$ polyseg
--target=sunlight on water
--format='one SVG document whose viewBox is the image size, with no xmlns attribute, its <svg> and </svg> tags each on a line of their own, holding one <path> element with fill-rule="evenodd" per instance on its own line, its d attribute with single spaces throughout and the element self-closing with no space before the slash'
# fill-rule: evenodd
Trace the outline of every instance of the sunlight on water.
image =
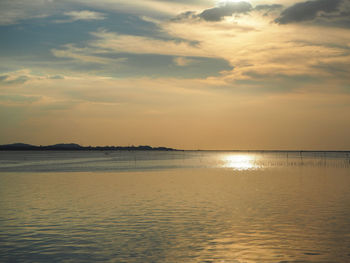
<svg viewBox="0 0 350 263">
<path fill-rule="evenodd" d="M 150 170 L 188 168 L 224 168 L 238 171 L 267 169 L 288 166 L 321 166 L 325 167 L 330 166 L 349 167 L 350 163 L 349 153 L 345 152 L 248 152 L 192 151 L 185 152 L 181 151 L 160 152 L 124 151 L 115 151 L 105 152 L 101 151 L 63 152 L 29 152 L 0 152 L 0 172 L 70 172 L 113 171 Z"/>
<path fill-rule="evenodd" d="M 223 163 L 224 161 L 223 167 L 226 168 L 231 168 L 235 170 L 249 170 L 258 169 L 260 166 L 256 164 L 256 158 L 254 155 L 242 154 L 232 154 L 227 156 L 227 155 L 223 157 Z"/>
<path fill-rule="evenodd" d="M 122 152 L 112 151 L 107 154 L 102 152 L 0 152 L 0 262 L 93 262 L 164 263 L 183 262 L 187 263 L 220 262 L 230 263 L 335 262 L 350 262 L 350 160 L 348 152 L 214 152 L 196 151 L 180 152 Z"/>
</svg>

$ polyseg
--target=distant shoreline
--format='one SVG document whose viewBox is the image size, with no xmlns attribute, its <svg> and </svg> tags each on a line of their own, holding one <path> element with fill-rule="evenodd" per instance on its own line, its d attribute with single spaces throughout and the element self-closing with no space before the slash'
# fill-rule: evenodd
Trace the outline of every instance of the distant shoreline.
<svg viewBox="0 0 350 263">
<path fill-rule="evenodd" d="M 59 144 L 43 146 L 39 146 L 21 143 L 13 143 L 15 144 L 0 145 L 0 151 L 58 151 L 113 151 L 117 150 L 122 151 L 182 151 L 176 149 L 165 147 L 152 147 L 147 145 L 145 146 L 82 146 L 78 144 L 73 143 L 65 144 Z"/>
<path fill-rule="evenodd" d="M 199 152 L 225 152 L 260 153 L 301 153 L 299 154 L 306 153 L 349 153 L 350 155 L 350 150 L 203 150 L 199 149 L 195 150 L 189 150 L 177 149 L 166 147 L 154 147 L 146 145 L 134 146 L 82 146 L 78 144 L 72 143 L 66 143 L 51 145 L 44 146 L 40 145 L 40 146 L 21 143 L 14 143 L 12 144 L 0 145 L 0 151 L 176 151 Z"/>
</svg>

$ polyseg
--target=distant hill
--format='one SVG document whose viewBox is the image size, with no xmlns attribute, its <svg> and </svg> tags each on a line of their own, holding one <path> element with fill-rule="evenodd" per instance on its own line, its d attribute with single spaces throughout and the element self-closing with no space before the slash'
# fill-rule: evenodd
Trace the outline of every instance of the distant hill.
<svg viewBox="0 0 350 263">
<path fill-rule="evenodd" d="M 141 146 L 89 146 L 85 147 L 78 144 L 72 143 L 65 144 L 65 143 L 58 144 L 45 146 L 37 146 L 28 144 L 20 143 L 12 143 L 14 144 L 0 145 L 0 151 L 24 151 L 31 150 L 29 151 L 46 150 L 50 150 L 63 151 L 61 150 L 69 151 L 92 150 L 92 151 L 115 150 L 139 151 L 176 151 L 176 149 L 169 148 L 165 147 L 161 147 Z"/>
</svg>

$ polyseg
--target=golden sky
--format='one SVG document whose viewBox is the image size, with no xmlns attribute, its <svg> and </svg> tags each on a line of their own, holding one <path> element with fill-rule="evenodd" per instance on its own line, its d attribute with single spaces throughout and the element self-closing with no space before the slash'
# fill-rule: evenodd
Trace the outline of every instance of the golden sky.
<svg viewBox="0 0 350 263">
<path fill-rule="evenodd" d="M 278 0 L 265 1 L 163 0 L 84 0 L 57 1 L 53 0 L 5 0 L 0 2 L 0 123 L 0 144 L 19 142 L 42 145 L 64 142 L 73 142 L 85 145 L 140 145 L 165 146 L 184 149 L 288 149 L 345 150 L 350 148 L 350 0 L 314 0 L 310 1 Z"/>
</svg>

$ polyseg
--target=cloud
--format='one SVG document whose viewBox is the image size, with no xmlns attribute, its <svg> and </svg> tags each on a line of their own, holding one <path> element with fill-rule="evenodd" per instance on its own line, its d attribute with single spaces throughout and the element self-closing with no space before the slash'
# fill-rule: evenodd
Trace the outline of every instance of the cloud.
<svg viewBox="0 0 350 263">
<path fill-rule="evenodd" d="M 279 10 L 283 8 L 283 5 L 279 4 L 264 4 L 260 5 L 255 6 L 254 10 L 261 12 L 263 11 L 265 13 L 262 15 L 267 16 L 271 13 Z"/>
<path fill-rule="evenodd" d="M 61 11 L 64 5 L 63 1 L 41 0 L 33 0 L 29 1 L 25 0 L 0 0 L 0 25 L 7 25 L 16 24 L 23 20 L 30 19 L 45 18 L 56 13 Z"/>
<path fill-rule="evenodd" d="M 186 10 L 193 10 L 204 9 L 208 7 L 212 4 L 212 0 L 187 0 L 189 1 L 182 0 L 178 1 L 162 0 L 132 0 L 134 1 L 126 0 L 98 0 L 100 1 L 92 0 L 66 0 L 73 3 L 84 5 L 84 6 L 88 6 L 93 9 L 100 10 L 104 10 L 108 12 L 126 13 L 135 15 L 152 17 L 153 18 L 164 19 L 175 16 L 177 14 L 185 11 Z"/>
<path fill-rule="evenodd" d="M 173 58 L 175 59 L 173 60 L 176 65 L 179 66 L 187 66 L 195 62 L 195 60 L 194 59 L 190 59 L 185 57 L 175 57 L 177 58 Z"/>
<path fill-rule="evenodd" d="M 74 11 L 64 12 L 64 15 L 69 17 L 68 19 L 58 20 L 54 21 L 57 23 L 66 23 L 78 21 L 85 21 L 102 20 L 106 19 L 106 15 L 103 13 L 92 11 L 87 10 L 84 10 L 80 11 Z"/>
<path fill-rule="evenodd" d="M 2 82 L 6 84 L 15 84 L 22 83 L 26 82 L 29 78 L 28 77 L 23 75 L 23 76 L 10 77 L 10 76 L 9 76 L 4 75 L 0 76 L 0 82 Z"/>
<path fill-rule="evenodd" d="M 224 17 L 231 16 L 236 13 L 246 13 L 252 10 L 252 6 L 250 3 L 243 1 L 239 2 L 227 2 L 223 5 L 205 10 L 197 16 L 207 21 L 211 21 L 215 22 L 216 21 L 221 21 Z"/>
<path fill-rule="evenodd" d="M 50 79 L 61 80 L 59 79 L 64 79 L 64 76 L 60 75 L 52 75 L 54 76 L 49 76 Z"/>
<path fill-rule="evenodd" d="M 171 19 L 172 22 L 176 22 L 186 20 L 194 19 L 198 18 L 198 14 L 197 16 L 196 12 L 192 11 L 188 11 L 184 12 L 176 16 L 175 18 Z"/>
<path fill-rule="evenodd" d="M 291 23 L 309 21 L 314 19 L 322 13 L 331 13 L 337 11 L 339 7 L 343 0 L 316 0 L 314 1 L 309 1 L 297 3 L 290 7 L 284 10 L 280 15 L 275 21 L 276 23 L 281 24 L 287 24 Z"/>
<path fill-rule="evenodd" d="M 5 74 L 0 75 L 0 84 L 8 84 L 6 85 L 13 84 L 20 84 L 24 83 L 30 79 L 29 71 L 27 70 L 20 70 L 18 71 L 5 73 Z"/>
<path fill-rule="evenodd" d="M 90 42 L 92 49 L 96 49 L 97 48 L 101 50 L 118 52 L 119 53 L 126 52 L 124 53 L 145 54 L 155 54 L 176 56 L 209 57 L 213 57 L 213 54 L 202 48 L 198 45 L 194 46 L 187 42 L 183 41 L 170 40 L 158 39 L 150 37 L 142 36 L 127 35 L 123 35 L 103 30 L 98 31 L 91 34 L 98 39 Z"/>
<path fill-rule="evenodd" d="M 63 58 L 70 59 L 75 61 L 84 63 L 101 64 L 107 64 L 116 66 L 116 65 L 120 66 L 121 64 L 127 60 L 128 59 L 123 57 L 121 58 L 113 58 L 103 57 L 99 56 L 98 50 L 88 47 L 81 48 L 77 47 L 72 44 L 66 44 L 68 45 L 64 45 L 61 49 L 51 49 L 51 53 L 56 57 L 59 58 Z"/>
<path fill-rule="evenodd" d="M 271 11 L 277 9 L 279 9 L 283 7 L 283 5 L 279 4 L 261 4 L 263 5 L 259 5 L 255 6 L 254 10 L 258 10 L 258 11 L 262 10 L 266 10 Z"/>
<path fill-rule="evenodd" d="M 49 80 L 49 79 L 57 81 L 58 80 L 63 80 L 64 76 L 56 74 L 57 75 L 51 75 L 47 74 L 45 75 L 41 75 L 33 74 L 31 70 L 29 69 L 21 69 L 23 70 L 12 71 L 1 74 L 0 75 L 0 86 L 3 85 L 17 85 L 26 84 L 29 82 L 34 81 L 38 81 Z"/>
<path fill-rule="evenodd" d="M 30 103 L 38 101 L 41 99 L 41 96 L 26 95 L 14 94 L 0 94 L 0 104 L 4 103 L 2 102 L 20 103 Z"/>
<path fill-rule="evenodd" d="M 320 86 L 326 86 L 325 80 L 336 82 L 339 75 L 345 83 L 332 85 L 334 86 L 349 85 L 349 80 L 341 70 L 346 70 L 346 65 L 340 59 L 347 60 L 349 51 L 348 46 L 350 38 L 347 30 L 339 28 L 291 25 L 285 28 L 271 22 L 271 18 L 262 16 L 260 12 L 253 11 L 248 15 L 241 16 L 233 21 L 227 18 L 218 23 L 195 22 L 188 20 L 164 24 L 164 29 L 175 37 L 199 42 L 201 47 L 216 56 L 227 60 L 233 68 L 232 70 L 222 71 L 220 76 L 211 78 L 212 82 L 217 82 L 221 86 L 237 90 L 237 86 L 245 86 L 249 92 L 250 87 L 261 87 L 255 92 L 285 92 L 309 85 L 311 82 Z M 237 31 L 236 24 L 240 26 L 253 24 L 258 30 L 246 31 Z M 337 58 L 337 63 L 326 58 Z M 324 35 L 329 36 L 324 39 Z M 322 64 L 322 67 L 316 66 Z"/>
<path fill-rule="evenodd" d="M 193 11 L 188 11 L 181 13 L 171 20 L 173 22 L 178 22 L 188 20 L 202 20 L 212 22 L 217 22 L 222 21 L 224 17 L 228 17 L 234 14 L 240 14 L 244 13 L 245 14 L 253 10 L 253 8 L 251 4 L 242 0 L 241 2 L 226 2 L 216 7 L 210 8 L 205 10 L 198 14 L 197 12 Z M 272 8 L 272 5 L 268 7 Z"/>
<path fill-rule="evenodd" d="M 261 4 L 254 7 L 248 2 L 244 1 L 238 2 L 225 2 L 216 7 L 210 8 L 198 13 L 194 11 L 188 11 L 181 13 L 171 20 L 173 22 L 179 22 L 189 20 L 202 20 L 212 22 L 217 22 L 222 21 L 224 17 L 229 17 L 235 14 L 247 14 L 253 11 L 259 11 L 257 12 L 263 11 L 265 12 L 264 16 L 267 16 L 270 12 L 278 10 L 284 7 L 280 4 Z"/>
<path fill-rule="evenodd" d="M 69 17 L 78 18 L 81 20 L 83 14 L 79 14 L 69 13 L 76 8 L 95 10 L 107 13 L 124 13 L 142 16 L 147 16 L 155 18 L 164 18 L 175 15 L 186 10 L 196 10 L 198 6 L 203 9 L 209 7 L 211 0 L 176 1 L 141 0 L 98 0 L 66 0 L 62 1 L 52 0 L 0 0 L 0 25 L 5 25 L 16 24 L 28 19 L 39 18 L 62 15 L 66 12 Z M 63 18 L 61 22 L 65 21 Z"/>
</svg>

